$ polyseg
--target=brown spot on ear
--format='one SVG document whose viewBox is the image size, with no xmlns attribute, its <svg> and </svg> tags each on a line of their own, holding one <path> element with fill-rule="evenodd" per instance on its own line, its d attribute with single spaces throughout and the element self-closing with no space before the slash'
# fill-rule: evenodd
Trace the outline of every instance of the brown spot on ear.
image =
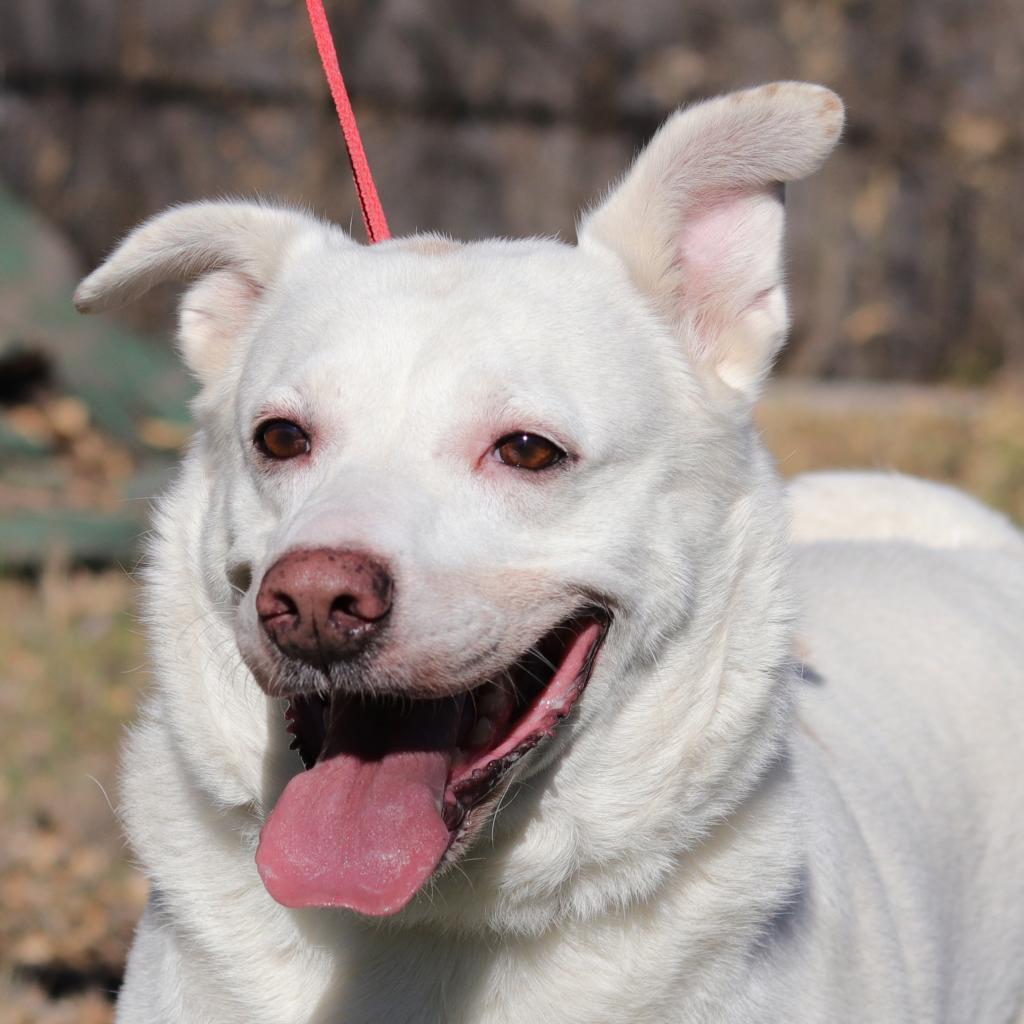
<svg viewBox="0 0 1024 1024">
<path fill-rule="evenodd" d="M 771 97 L 776 95 L 780 90 L 781 86 L 777 83 L 773 83 L 765 87 L 764 91 L 767 96 Z"/>
<path fill-rule="evenodd" d="M 842 104 L 835 95 L 831 95 L 823 101 L 821 116 L 831 118 L 841 110 Z"/>
</svg>

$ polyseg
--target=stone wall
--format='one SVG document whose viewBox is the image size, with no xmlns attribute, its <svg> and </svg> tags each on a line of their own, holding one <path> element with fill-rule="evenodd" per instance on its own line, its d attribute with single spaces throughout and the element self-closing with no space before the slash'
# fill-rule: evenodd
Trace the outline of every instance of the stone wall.
<svg viewBox="0 0 1024 1024">
<path fill-rule="evenodd" d="M 821 175 L 789 190 L 791 268 L 796 324 L 784 368 L 804 375 L 981 381 L 997 371 L 1024 373 L 1024 118 L 1024 20 L 1017 0 L 515 0 L 497 5 L 464 0 L 335 0 L 328 10 L 386 210 L 395 233 L 433 228 L 466 238 L 491 234 L 556 233 L 571 239 L 576 210 L 597 197 L 672 107 L 707 94 L 776 78 L 807 78 L 827 83 L 844 95 L 851 113 L 845 145 Z M 0 179 L 46 214 L 91 264 L 134 222 L 172 202 L 207 196 L 261 193 L 304 202 L 361 232 L 345 160 L 301 0 L 6 0 L 0 7 Z"/>
</svg>

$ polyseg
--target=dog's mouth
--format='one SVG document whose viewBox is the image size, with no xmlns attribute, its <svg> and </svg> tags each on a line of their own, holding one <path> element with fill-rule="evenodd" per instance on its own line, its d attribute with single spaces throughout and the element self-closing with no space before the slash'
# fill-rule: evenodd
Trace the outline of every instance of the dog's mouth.
<svg viewBox="0 0 1024 1024">
<path fill-rule="evenodd" d="M 432 700 L 335 693 L 325 699 L 307 694 L 290 697 L 286 725 L 307 770 L 291 780 L 265 822 L 256 856 L 259 873 L 272 898 L 289 907 L 345 907 L 370 915 L 389 915 L 403 908 L 445 860 L 470 839 L 475 824 L 492 809 L 517 762 L 553 733 L 559 721 L 569 714 L 586 685 L 611 620 L 607 612 L 592 608 L 555 627 L 503 672 L 462 693 Z"/>
</svg>

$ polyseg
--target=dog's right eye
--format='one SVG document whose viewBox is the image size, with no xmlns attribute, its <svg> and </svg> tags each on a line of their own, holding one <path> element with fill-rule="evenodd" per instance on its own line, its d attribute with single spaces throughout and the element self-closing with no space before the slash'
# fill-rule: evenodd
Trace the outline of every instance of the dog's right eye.
<svg viewBox="0 0 1024 1024">
<path fill-rule="evenodd" d="M 505 465 L 524 470 L 537 471 L 556 465 L 567 457 L 565 452 L 551 441 L 539 435 L 522 432 L 505 436 L 495 443 L 494 456 Z"/>
<path fill-rule="evenodd" d="M 285 460 L 297 457 L 310 451 L 310 439 L 304 430 L 294 422 L 281 419 L 273 419 L 260 424 L 256 429 L 253 440 L 256 447 L 263 455 L 276 460 Z"/>
</svg>

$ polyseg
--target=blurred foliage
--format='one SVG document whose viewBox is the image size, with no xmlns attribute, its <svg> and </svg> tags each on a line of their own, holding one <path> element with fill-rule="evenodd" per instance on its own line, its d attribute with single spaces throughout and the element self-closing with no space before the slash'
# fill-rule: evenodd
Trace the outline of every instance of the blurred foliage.
<svg viewBox="0 0 1024 1024">
<path fill-rule="evenodd" d="M 999 373 L 1024 374 L 1024 278 L 1019 271 L 1024 229 L 1020 184 L 1024 177 L 1024 23 L 1019 0 L 665 0 L 521 0 L 491 5 L 469 0 L 335 0 L 327 5 L 389 218 L 398 233 L 435 229 L 466 237 L 542 233 L 572 237 L 576 212 L 597 197 L 673 107 L 717 92 L 778 78 L 805 78 L 830 84 L 848 101 L 849 122 L 844 144 L 820 174 L 789 189 L 795 328 L 782 370 L 803 376 L 984 382 Z M 0 11 L 0 178 L 50 218 L 87 264 L 93 264 L 130 225 L 173 202 L 227 194 L 274 195 L 313 206 L 347 226 L 357 208 L 302 2 L 285 0 L 179 0 L 172 4 L 128 4 L 107 0 L 9 0 Z M 165 294 L 129 316 L 149 326 L 169 297 Z"/>
</svg>

